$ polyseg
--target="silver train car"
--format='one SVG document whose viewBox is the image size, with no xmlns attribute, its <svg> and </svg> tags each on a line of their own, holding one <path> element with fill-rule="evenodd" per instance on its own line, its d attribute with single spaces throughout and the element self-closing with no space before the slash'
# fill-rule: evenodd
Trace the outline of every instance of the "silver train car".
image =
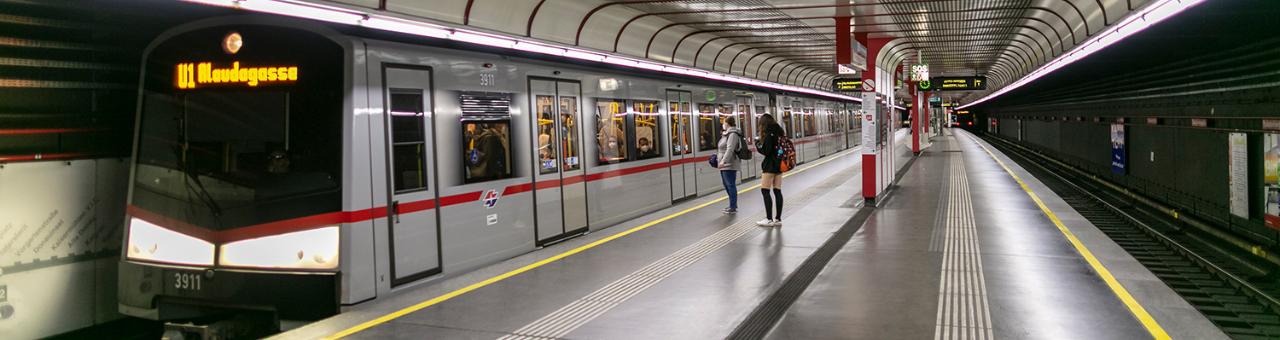
<svg viewBox="0 0 1280 340">
<path fill-rule="evenodd" d="M 275 17 L 239 16 L 190 23 L 165 32 L 145 51 L 122 258 L 118 266 L 119 310 L 126 315 L 159 320 L 200 318 L 241 310 L 267 311 L 286 319 L 315 319 L 338 313 L 342 306 L 360 303 L 526 253 L 565 239 L 607 227 L 690 198 L 722 191 L 718 171 L 705 163 L 715 151 L 723 117 L 736 117 L 754 139 L 756 117 L 767 112 L 779 117 L 794 138 L 802 163 L 854 146 L 859 137 L 858 103 L 771 92 L 767 89 L 671 77 L 606 66 L 566 62 L 351 28 L 332 27 Z M 740 173 L 744 181 L 759 175 L 758 162 L 749 162 Z"/>
</svg>

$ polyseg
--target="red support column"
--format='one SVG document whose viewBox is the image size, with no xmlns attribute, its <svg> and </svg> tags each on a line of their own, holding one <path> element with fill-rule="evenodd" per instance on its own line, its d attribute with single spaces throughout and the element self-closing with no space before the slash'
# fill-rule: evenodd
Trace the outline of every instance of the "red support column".
<svg viewBox="0 0 1280 340">
<path fill-rule="evenodd" d="M 851 16 L 835 17 L 835 28 L 836 52 L 836 64 L 851 64 L 853 52 L 851 38 L 849 34 L 851 25 Z"/>
<path fill-rule="evenodd" d="M 920 142 L 921 137 L 920 134 L 922 130 L 920 126 L 921 120 L 921 115 L 919 105 L 917 103 L 918 92 L 914 82 L 908 82 L 909 91 L 913 104 L 910 110 L 912 135 L 912 150 L 915 155 L 921 153 Z"/>
<path fill-rule="evenodd" d="M 881 111 L 886 106 L 881 104 L 877 91 L 885 86 L 892 87 L 892 79 L 885 79 L 886 84 L 879 84 L 877 77 L 876 59 L 881 49 L 892 39 L 888 38 L 869 39 L 867 33 L 854 33 L 855 39 L 867 48 L 866 61 L 866 68 L 862 74 L 864 89 L 862 96 L 862 110 L 864 114 L 864 119 L 862 132 L 864 152 L 862 158 L 862 173 L 863 179 L 862 193 L 864 198 L 873 204 L 881 189 L 887 184 L 888 170 L 883 168 L 888 164 L 881 154 L 884 150 L 886 141 L 880 140 L 881 133 L 893 123 L 892 107 Z M 886 138 L 892 139 L 894 134 L 888 133 Z"/>
</svg>

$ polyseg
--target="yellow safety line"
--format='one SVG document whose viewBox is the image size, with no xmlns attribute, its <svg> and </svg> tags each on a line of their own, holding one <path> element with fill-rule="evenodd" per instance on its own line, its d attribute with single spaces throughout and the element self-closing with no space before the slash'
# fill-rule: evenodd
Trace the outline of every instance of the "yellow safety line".
<svg viewBox="0 0 1280 340">
<path fill-rule="evenodd" d="M 727 195 L 651 221 L 624 231 L 536 262 L 522 267 L 484 280 L 382 316 L 362 323 L 325 337 L 325 339 L 339 339 L 414 312 L 440 303 L 481 288 L 559 260 L 653 226 L 669 220 L 727 199 Z M 828 159 L 812 164 L 807 167 L 783 174 L 786 177 L 802 172 L 836 159 L 854 149 L 850 149 L 833 155 Z M 739 193 L 745 193 L 758 188 L 761 184 L 757 184 L 739 191 Z"/>
<path fill-rule="evenodd" d="M 1074 234 L 1066 227 L 1051 209 L 1046 206 L 1043 202 L 1021 178 L 1017 175 L 1002 161 L 996 157 L 984 144 L 975 142 L 980 147 L 1008 173 L 1015 180 L 1074 247 L 1085 259 L 1094 270 L 1142 324 L 1154 339 L 1172 339 L 1159 324 L 1133 296 L 1120 284 L 1110 272 Z"/>
</svg>

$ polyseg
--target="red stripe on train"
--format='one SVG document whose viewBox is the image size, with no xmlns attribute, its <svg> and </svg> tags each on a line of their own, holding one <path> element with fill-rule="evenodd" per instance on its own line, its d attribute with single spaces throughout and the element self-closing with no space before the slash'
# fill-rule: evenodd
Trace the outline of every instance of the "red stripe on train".
<svg viewBox="0 0 1280 340">
<path fill-rule="evenodd" d="M 387 206 L 382 206 L 353 211 L 344 211 L 319 214 L 241 227 L 223 231 L 214 231 L 193 225 L 149 211 L 133 205 L 129 205 L 126 212 L 130 215 L 181 233 L 216 243 L 223 243 L 300 231 L 339 224 L 360 222 L 388 216 Z M 561 185 L 592 181 L 650 171 L 681 164 L 706 161 L 710 156 L 690 157 L 665 162 L 607 171 L 599 173 L 566 177 L 561 179 L 511 185 L 503 188 L 503 195 L 512 195 L 534 190 L 554 188 Z M 399 212 L 403 214 L 435 209 L 470 202 L 478 202 L 483 192 L 477 191 L 430 199 L 400 203 Z"/>
</svg>

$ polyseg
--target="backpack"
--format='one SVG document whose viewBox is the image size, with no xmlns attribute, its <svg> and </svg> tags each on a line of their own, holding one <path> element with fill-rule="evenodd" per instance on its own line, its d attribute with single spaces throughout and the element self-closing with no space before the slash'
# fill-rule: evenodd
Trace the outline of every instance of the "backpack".
<svg viewBox="0 0 1280 340">
<path fill-rule="evenodd" d="M 795 147 L 789 138 L 784 134 L 778 136 L 777 143 L 777 149 L 780 171 L 786 172 L 796 167 Z"/>
<path fill-rule="evenodd" d="M 753 156 L 753 152 L 749 148 L 743 135 L 739 132 L 733 132 L 733 134 L 737 134 L 738 141 L 739 143 L 736 150 L 734 152 L 736 157 L 741 160 L 750 160 Z"/>
</svg>

